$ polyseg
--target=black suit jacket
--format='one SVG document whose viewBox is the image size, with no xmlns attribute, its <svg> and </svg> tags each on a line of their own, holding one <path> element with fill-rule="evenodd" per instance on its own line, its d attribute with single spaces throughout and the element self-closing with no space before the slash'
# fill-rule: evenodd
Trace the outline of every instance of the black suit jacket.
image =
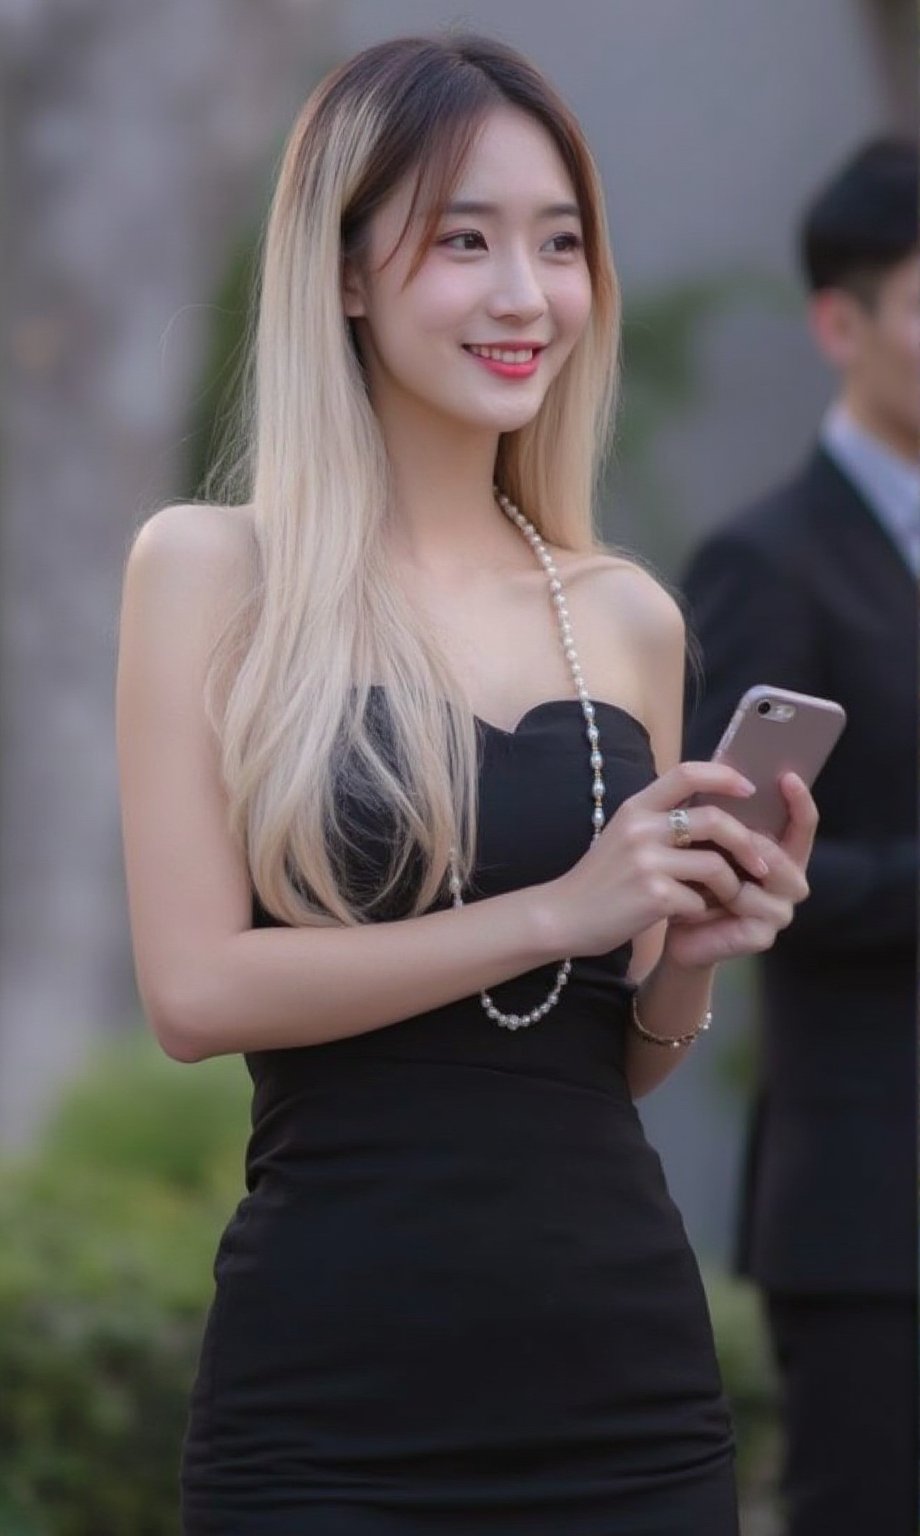
<svg viewBox="0 0 920 1536">
<path fill-rule="evenodd" d="M 917 700 L 917 592 L 911 572 L 870 508 L 829 456 L 819 449 L 793 481 L 717 530 L 700 546 L 683 578 L 688 623 L 702 645 L 705 673 L 700 702 L 688 688 L 685 758 L 708 758 L 743 690 L 764 682 L 839 700 L 849 723 L 813 791 L 822 818 L 808 874 L 812 892 L 760 963 L 761 1051 L 742 1185 L 736 1268 L 771 1291 L 905 1293 L 916 1287 L 916 1162 Z"/>
</svg>

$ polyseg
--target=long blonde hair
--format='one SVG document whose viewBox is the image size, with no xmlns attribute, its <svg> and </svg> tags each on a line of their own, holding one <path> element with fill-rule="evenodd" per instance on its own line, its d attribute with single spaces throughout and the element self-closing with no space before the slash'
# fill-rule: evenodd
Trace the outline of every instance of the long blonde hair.
<svg viewBox="0 0 920 1536">
<path fill-rule="evenodd" d="M 399 39 L 366 50 L 327 77 L 308 99 L 286 143 L 264 237 L 251 372 L 241 434 L 243 475 L 233 482 L 253 507 L 258 569 L 249 602 L 223 635 L 208 676 L 207 707 L 220 741 L 232 830 L 245 847 L 255 891 L 266 909 L 288 924 L 363 923 L 412 875 L 414 895 L 406 916 L 424 912 L 444 890 L 450 847 L 455 846 L 461 880 L 469 880 L 475 857 L 478 765 L 476 719 L 448 660 L 402 591 L 391 564 L 386 529 L 392 508 L 388 461 L 340 294 L 343 258 L 360 254 L 372 214 L 408 175 L 415 177 L 415 198 L 402 238 L 421 199 L 434 211 L 414 257 L 417 268 L 477 130 L 490 110 L 507 103 L 528 113 L 548 130 L 570 174 L 579 204 L 593 297 L 590 320 L 532 422 L 500 439 L 494 476 L 550 543 L 579 553 L 603 549 L 593 523 L 594 491 L 613 413 L 619 332 L 619 294 L 606 232 L 602 188 L 590 152 L 571 112 L 533 66 L 511 49 L 477 36 Z M 386 819 L 389 862 L 383 885 L 361 890 L 347 872 L 361 833 L 345 812 L 356 804 Z M 368 723 L 373 684 L 388 704 L 386 741 Z"/>
</svg>

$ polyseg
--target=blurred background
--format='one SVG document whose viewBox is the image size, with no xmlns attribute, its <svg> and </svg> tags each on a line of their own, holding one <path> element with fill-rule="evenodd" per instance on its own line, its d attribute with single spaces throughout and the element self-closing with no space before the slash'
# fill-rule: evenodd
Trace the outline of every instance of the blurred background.
<svg viewBox="0 0 920 1536">
<path fill-rule="evenodd" d="M 915 132 L 915 16 L 910 0 L 500 0 L 259 0 L 0 0 L 0 80 L 2 249 L 0 407 L 0 1166 L 0 1536 L 175 1536 L 175 1462 L 217 1237 L 241 1193 L 248 1085 L 237 1061 L 179 1068 L 148 1042 L 134 989 L 119 833 L 112 701 L 121 574 L 132 533 L 157 506 L 197 491 L 239 354 L 249 262 L 283 138 L 309 88 L 340 58 L 384 37 L 467 24 L 514 43 L 545 69 L 578 113 L 601 166 L 625 304 L 624 403 L 602 503 L 607 539 L 639 551 L 672 580 L 699 534 L 792 467 L 808 448 L 831 384 L 808 340 L 794 262 L 794 222 L 808 193 L 865 135 L 891 128 Z M 714 1030 L 674 1077 L 639 1107 L 706 1275 L 722 1364 L 738 1425 L 746 1536 L 775 1536 L 775 1396 L 754 1297 L 726 1273 L 756 1027 L 747 968 L 739 964 L 720 974 Z"/>
</svg>

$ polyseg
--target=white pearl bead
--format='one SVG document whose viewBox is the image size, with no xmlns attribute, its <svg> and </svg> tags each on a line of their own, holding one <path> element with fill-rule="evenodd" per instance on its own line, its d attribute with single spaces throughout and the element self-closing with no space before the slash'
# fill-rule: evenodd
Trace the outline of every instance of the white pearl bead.
<svg viewBox="0 0 920 1536">
<path fill-rule="evenodd" d="M 594 707 L 584 686 L 582 672 L 572 638 L 572 629 L 563 587 L 554 561 L 535 527 L 497 485 L 492 488 L 499 505 L 526 537 L 549 580 L 550 595 L 556 610 L 564 652 L 587 724 L 586 734 L 591 746 L 591 766 L 594 773 L 592 792 L 597 801 L 605 794 L 604 783 L 598 772 L 604 760 L 597 750 L 599 733 L 594 722 Z M 480 1001 L 486 1015 L 500 1026 L 512 1030 L 529 1026 L 545 1016 L 557 1002 L 572 970 L 572 959 L 567 957 L 558 969 L 554 985 L 543 1002 L 524 1014 L 505 1014 L 496 1006 L 489 992 L 480 991 Z M 462 885 L 454 867 L 457 851 L 451 847 L 449 862 L 449 888 L 455 909 L 463 908 Z M 599 802 L 593 808 L 591 846 L 597 841 L 604 823 L 604 812 Z"/>
</svg>

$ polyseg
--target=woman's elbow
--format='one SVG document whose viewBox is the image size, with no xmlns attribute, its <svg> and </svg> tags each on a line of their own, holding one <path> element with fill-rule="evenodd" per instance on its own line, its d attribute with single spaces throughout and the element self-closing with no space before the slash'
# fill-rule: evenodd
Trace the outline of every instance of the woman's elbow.
<svg viewBox="0 0 920 1536">
<path fill-rule="evenodd" d="M 200 1000 L 194 1001 L 189 990 L 185 988 L 170 990 L 156 988 L 143 1000 L 145 1014 L 151 1029 L 164 1053 L 172 1060 L 186 1065 L 200 1062 L 218 1053 L 214 1048 L 203 1012 Z"/>
<path fill-rule="evenodd" d="M 185 1064 L 192 1064 L 205 1060 L 208 1054 L 201 1044 L 186 1032 L 173 1029 L 165 1029 L 162 1024 L 154 1027 L 154 1032 L 165 1054 L 174 1061 Z"/>
</svg>

